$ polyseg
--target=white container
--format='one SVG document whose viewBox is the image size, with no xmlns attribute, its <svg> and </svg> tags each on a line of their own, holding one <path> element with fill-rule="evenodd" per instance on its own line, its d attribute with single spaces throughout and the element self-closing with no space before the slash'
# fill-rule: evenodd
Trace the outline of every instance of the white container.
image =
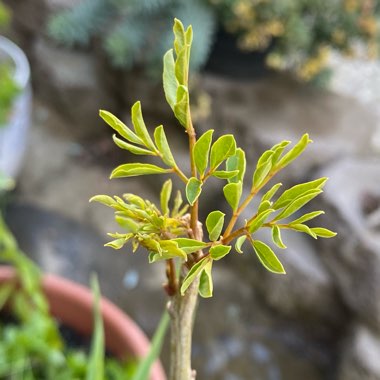
<svg viewBox="0 0 380 380">
<path fill-rule="evenodd" d="M 4 175 L 9 177 L 16 178 L 18 173 L 21 168 L 22 159 L 24 155 L 26 146 L 28 131 L 31 124 L 32 91 L 30 81 L 30 67 L 27 58 L 21 49 L 7 38 L 0 36 L 0 60 L 5 58 L 11 61 L 15 66 L 14 78 L 21 89 L 20 94 L 15 99 L 10 112 L 9 118 L 5 125 L 0 125 L 0 172 Z"/>
</svg>

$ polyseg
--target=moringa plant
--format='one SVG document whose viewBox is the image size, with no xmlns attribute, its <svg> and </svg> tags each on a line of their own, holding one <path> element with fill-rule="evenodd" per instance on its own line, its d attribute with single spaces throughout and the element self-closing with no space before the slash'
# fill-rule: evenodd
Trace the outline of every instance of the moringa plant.
<svg viewBox="0 0 380 380">
<path fill-rule="evenodd" d="M 281 237 L 282 230 L 287 229 L 305 233 L 315 238 L 321 237 L 328 238 L 335 236 L 334 232 L 324 228 L 313 228 L 304 223 L 324 213 L 318 210 L 298 217 L 293 216 L 305 205 L 321 193 L 327 178 L 321 178 L 294 186 L 277 195 L 282 183 L 277 183 L 262 193 L 274 176 L 299 156 L 311 141 L 306 133 L 294 146 L 288 148 L 290 141 L 282 141 L 263 153 L 257 163 L 252 176 L 246 175 L 246 161 L 244 151 L 238 147 L 233 134 L 227 134 L 213 139 L 214 130 L 208 130 L 198 138 L 191 119 L 188 85 L 189 61 L 193 34 L 191 25 L 185 30 L 183 25 L 177 18 L 174 23 L 174 47 L 164 55 L 163 85 L 166 99 L 179 123 L 188 135 L 189 149 L 190 173 L 179 167 L 171 151 L 163 125 L 157 126 L 152 137 L 144 123 L 140 101 L 134 104 L 131 111 L 133 130 L 107 111 L 100 111 L 100 116 L 119 134 L 112 137 L 116 145 L 136 155 L 148 155 L 156 158 L 160 165 L 136 162 L 120 165 L 112 171 L 111 178 L 117 178 L 159 174 L 169 174 L 180 177 L 185 191 L 185 203 L 182 194 L 178 189 L 172 202 L 172 183 L 171 178 L 164 182 L 160 195 L 160 207 L 134 194 L 127 193 L 122 196 L 97 195 L 91 199 L 114 209 L 116 221 L 124 231 L 108 234 L 113 240 L 105 245 L 120 250 L 127 242 L 131 242 L 134 253 L 140 245 L 149 252 L 148 263 L 165 263 L 167 282 L 164 287 L 169 297 L 168 308 L 171 319 L 171 349 L 170 380 L 186 380 L 195 379 L 195 372 L 191 367 L 191 345 L 192 327 L 198 294 L 202 297 L 211 297 L 213 293 L 212 266 L 230 253 L 233 245 L 238 253 L 248 250 L 254 251 L 262 265 L 268 270 L 277 274 L 285 274 L 285 269 L 271 247 L 256 237 L 258 229 L 266 228 L 271 230 L 274 244 L 281 249 L 286 248 Z M 222 180 L 224 196 L 231 210 L 228 216 L 220 210 L 211 211 L 204 222 L 199 220 L 198 212 L 206 182 L 212 177 Z M 260 197 L 259 206 L 252 211 L 249 219 L 240 221 L 242 212 L 248 208 L 255 197 Z M 243 196 L 244 183 L 249 185 L 249 195 Z"/>
</svg>

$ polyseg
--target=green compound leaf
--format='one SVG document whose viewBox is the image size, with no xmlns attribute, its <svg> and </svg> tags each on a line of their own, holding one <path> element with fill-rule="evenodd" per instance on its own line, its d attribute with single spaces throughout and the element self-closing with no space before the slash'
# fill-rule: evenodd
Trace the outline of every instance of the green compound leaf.
<svg viewBox="0 0 380 380">
<path fill-rule="evenodd" d="M 288 226 L 293 230 L 305 233 L 311 236 L 315 239 L 317 239 L 317 235 L 311 230 L 311 228 L 306 225 L 302 224 L 292 224 Z"/>
<path fill-rule="evenodd" d="M 293 201 L 281 212 L 276 216 L 275 220 L 278 220 L 283 219 L 293 214 L 318 195 L 323 192 L 321 189 L 316 189 L 314 190 L 310 190 L 305 193 L 301 196 L 300 196 Z"/>
<path fill-rule="evenodd" d="M 311 228 L 311 231 L 317 235 L 318 237 L 327 238 L 331 238 L 337 235 L 337 233 L 325 228 L 317 227 L 313 228 Z"/>
<path fill-rule="evenodd" d="M 140 139 L 144 142 L 144 145 L 148 148 L 153 151 L 156 149 L 154 144 L 151 138 L 144 122 L 141 109 L 141 105 L 140 101 L 138 101 L 132 106 L 131 113 L 132 123 L 133 123 L 136 133 Z"/>
<path fill-rule="evenodd" d="M 138 147 L 132 144 L 130 144 L 120 139 L 115 135 L 113 135 L 113 140 L 116 145 L 120 148 L 129 151 L 134 154 L 137 155 L 156 155 L 156 153 L 146 149 Z"/>
<path fill-rule="evenodd" d="M 273 251 L 269 246 L 262 242 L 258 240 L 254 240 L 252 244 L 255 252 L 257 256 L 262 264 L 268 271 L 279 274 L 284 274 L 286 273 L 283 266 Z"/>
<path fill-rule="evenodd" d="M 200 276 L 199 293 L 203 298 L 208 298 L 212 297 L 213 293 L 213 289 L 212 270 L 212 261 L 209 261 L 206 265 L 202 271 Z"/>
<path fill-rule="evenodd" d="M 191 177 L 187 183 L 186 188 L 186 196 L 189 203 L 192 206 L 196 201 L 200 195 L 202 190 L 202 182 L 198 179 L 194 177 Z"/>
<path fill-rule="evenodd" d="M 165 94 L 166 99 L 168 103 L 173 110 L 176 102 L 177 90 L 179 84 L 175 76 L 175 63 L 173 55 L 173 49 L 169 49 L 164 56 L 163 61 L 163 86 Z"/>
<path fill-rule="evenodd" d="M 233 135 L 229 134 L 230 135 L 224 135 L 215 141 L 211 148 L 210 161 L 210 166 L 213 171 L 225 160 L 230 157 L 234 155 L 236 151 L 236 143 L 235 139 Z"/>
<path fill-rule="evenodd" d="M 195 279 L 201 272 L 210 261 L 209 257 L 205 257 L 194 265 L 193 266 L 188 273 L 183 281 L 180 291 L 182 296 L 183 296 L 188 288 Z"/>
<path fill-rule="evenodd" d="M 276 167 L 281 168 L 283 168 L 289 164 L 300 155 L 304 151 L 308 144 L 312 142 L 313 141 L 309 139 L 309 134 L 304 134 L 294 147 L 287 153 L 285 154 L 277 164 Z"/>
<path fill-rule="evenodd" d="M 228 182 L 233 183 L 239 182 L 239 181 L 243 182 L 246 169 L 246 162 L 245 153 L 241 148 L 237 148 L 235 154 L 227 159 L 226 164 L 226 170 L 229 171 L 233 171 L 238 170 L 238 174 L 236 176 L 229 179 Z"/>
<path fill-rule="evenodd" d="M 231 249 L 231 246 L 221 245 L 216 245 L 212 247 L 211 246 L 209 253 L 210 251 L 210 257 L 214 260 L 219 260 L 221 259 L 229 253 Z"/>
<path fill-rule="evenodd" d="M 207 246 L 207 244 L 203 242 L 197 240 L 186 238 L 178 238 L 174 239 L 171 239 L 178 244 L 178 247 L 188 254 L 201 250 Z"/>
<path fill-rule="evenodd" d="M 238 173 L 238 171 L 236 170 L 232 171 L 217 171 L 213 172 L 212 176 L 213 176 L 220 179 L 229 179 L 235 177 Z"/>
<path fill-rule="evenodd" d="M 271 201 L 272 198 L 276 193 L 282 185 L 282 183 L 276 183 L 271 189 L 266 192 L 262 198 L 262 202 L 267 200 L 270 201 Z"/>
<path fill-rule="evenodd" d="M 161 208 L 163 215 L 169 215 L 170 210 L 169 207 L 169 201 L 171 196 L 172 190 L 172 182 L 169 178 L 163 185 L 162 188 L 160 195 L 160 202 Z"/>
<path fill-rule="evenodd" d="M 278 247 L 282 249 L 286 249 L 287 248 L 283 242 L 281 236 L 281 232 L 279 227 L 277 226 L 279 225 L 273 225 L 272 230 L 272 239 L 273 241 Z"/>
<path fill-rule="evenodd" d="M 274 204 L 272 208 L 279 209 L 288 205 L 297 198 L 311 190 L 322 189 L 325 184 L 328 178 L 324 177 L 312 181 L 296 185 L 289 189 L 284 192 L 277 200 Z"/>
<path fill-rule="evenodd" d="M 240 200 L 242 193 L 243 186 L 241 181 L 240 181 L 236 183 L 230 183 L 224 186 L 223 189 L 224 196 L 231 207 L 233 211 L 236 211 L 238 208 Z"/>
<path fill-rule="evenodd" d="M 313 212 L 312 212 L 305 214 L 299 218 L 295 220 L 290 222 L 290 224 L 300 224 L 315 218 L 320 215 L 325 213 L 323 212 L 325 211 L 315 211 Z"/>
<path fill-rule="evenodd" d="M 99 110 L 99 114 L 105 122 L 127 140 L 133 143 L 140 145 L 144 145 L 144 142 L 130 129 L 121 121 L 115 116 L 111 113 L 107 111 L 103 110 Z"/>
<path fill-rule="evenodd" d="M 235 249 L 238 253 L 243 254 L 243 251 L 241 249 L 242 246 L 245 241 L 246 241 L 247 237 L 245 234 L 244 236 L 240 236 L 236 241 L 235 245 Z"/>
<path fill-rule="evenodd" d="M 257 215 L 253 221 L 248 225 L 248 229 L 250 233 L 253 233 L 257 231 L 264 223 L 270 214 L 274 212 L 276 210 L 272 209 L 268 209 Z"/>
<path fill-rule="evenodd" d="M 196 167 L 202 177 L 208 165 L 209 155 L 212 139 L 212 137 L 214 130 L 211 129 L 204 133 L 197 141 L 194 146 L 193 151 L 194 159 Z"/>
<path fill-rule="evenodd" d="M 271 170 L 272 166 L 272 157 L 274 152 L 270 150 L 266 151 L 265 151 L 259 159 L 253 177 L 253 187 L 257 188 L 261 187 L 260 186 L 264 181 Z"/>
<path fill-rule="evenodd" d="M 157 174 L 161 174 L 168 173 L 172 171 L 171 169 L 166 169 L 159 167 L 155 165 L 142 163 L 132 163 L 130 164 L 123 164 L 114 169 L 111 174 L 110 179 L 115 178 L 130 177 L 144 175 Z"/>
<path fill-rule="evenodd" d="M 176 165 L 176 164 L 168 143 L 164 129 L 165 128 L 161 125 L 157 127 L 156 128 L 154 132 L 154 139 L 158 149 L 162 156 L 162 159 L 164 163 L 171 167 L 177 166 Z"/>
<path fill-rule="evenodd" d="M 177 99 L 176 103 L 174 107 L 174 112 L 175 116 L 182 126 L 186 128 L 187 126 L 187 122 L 190 117 L 189 114 L 189 96 L 188 91 L 186 87 L 182 85 L 180 85 L 177 90 Z"/>
<path fill-rule="evenodd" d="M 220 211 L 216 210 L 217 211 L 213 211 L 207 216 L 206 221 L 206 227 L 209 234 L 210 241 L 215 241 L 219 238 L 223 228 L 225 214 Z"/>
</svg>

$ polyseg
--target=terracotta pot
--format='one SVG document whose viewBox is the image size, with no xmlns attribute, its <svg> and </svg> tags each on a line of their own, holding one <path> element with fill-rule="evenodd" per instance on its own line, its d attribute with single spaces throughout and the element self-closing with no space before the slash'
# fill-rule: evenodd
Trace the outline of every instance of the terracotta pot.
<svg viewBox="0 0 380 380">
<path fill-rule="evenodd" d="M 92 334 L 93 316 L 93 299 L 91 291 L 87 288 L 68 280 L 52 274 L 48 274 L 43 276 L 43 289 L 47 297 L 52 315 L 77 332 L 84 335 L 88 336 Z M 122 311 L 115 305 L 103 297 L 101 300 L 101 309 L 104 323 L 105 339 L 107 349 L 118 358 L 125 358 L 127 355 L 135 357 L 144 357 L 149 350 L 149 342 L 147 338 L 138 326 Z M 0 284 L 15 278 L 15 273 L 13 269 L 9 267 L 3 266 L 0 269 Z M 165 380 L 166 378 L 164 371 L 159 361 L 152 367 L 151 380 Z"/>
</svg>

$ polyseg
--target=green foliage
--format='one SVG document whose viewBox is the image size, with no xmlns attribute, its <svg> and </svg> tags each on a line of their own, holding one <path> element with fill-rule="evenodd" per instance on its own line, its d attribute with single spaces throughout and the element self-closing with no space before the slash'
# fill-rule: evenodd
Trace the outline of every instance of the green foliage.
<svg viewBox="0 0 380 380">
<path fill-rule="evenodd" d="M 2 63 L 0 60 L 0 84 L 1 82 L 0 91 L 0 128 L 5 125 L 8 120 L 9 116 L 14 100 L 20 91 L 19 85 L 15 81 L 13 77 L 13 67 L 7 63 Z"/>
<path fill-rule="evenodd" d="M 285 270 L 272 248 L 255 237 L 258 230 L 269 227 L 275 245 L 282 249 L 286 248 L 281 236 L 282 229 L 305 233 L 315 238 L 321 237 L 328 238 L 336 234 L 319 226 L 311 228 L 304 223 L 324 213 L 316 210 L 299 216 L 298 212 L 315 197 L 320 194 L 327 179 L 323 178 L 296 185 L 277 195 L 282 185 L 277 183 L 266 189 L 273 177 L 299 157 L 311 141 L 306 133 L 291 147 L 289 141 L 283 141 L 264 152 L 259 158 L 250 182 L 245 181 L 246 160 L 244 151 L 238 147 L 233 134 L 222 135 L 213 142 L 213 130 L 206 131 L 198 140 L 190 117 L 188 93 L 188 72 L 192 31 L 190 26 L 186 30 L 177 18 L 174 24 L 174 48 L 164 55 L 164 73 L 163 77 L 165 96 L 180 125 L 186 129 L 190 145 L 189 153 L 191 173 L 185 174 L 176 164 L 162 126 L 154 131 L 154 141 L 143 121 L 139 102 L 132 107 L 132 118 L 134 132 L 109 113 L 102 111 L 101 115 L 106 122 L 130 143 L 148 151 L 147 155 L 152 155 L 163 162 L 166 168 L 146 163 L 130 163 L 121 165 L 112 172 L 111 178 L 147 174 L 175 174 L 182 180 L 188 203 L 183 206 L 181 192 L 177 191 L 171 210 L 172 182 L 168 180 L 164 182 L 160 195 L 161 211 L 149 201 L 132 194 L 124 194 L 122 198 L 100 195 L 91 199 L 114 209 L 116 222 L 123 228 L 123 232 L 109 234 L 114 240 L 106 244 L 118 250 L 131 240 L 133 252 L 140 245 L 149 250 L 149 263 L 166 260 L 168 281 L 167 287 L 171 287 L 169 295 L 179 293 L 184 295 L 191 284 L 199 278 L 199 294 L 203 297 L 211 297 L 213 292 L 212 271 L 213 263 L 222 259 L 232 251 L 232 243 L 238 253 L 243 253 L 243 245 L 248 240 L 254 253 L 265 268 L 273 273 L 284 274 Z M 204 185 L 211 175 L 227 182 L 223 187 L 223 194 L 232 210 L 229 216 L 218 210 L 211 211 L 202 225 L 198 219 L 198 209 L 206 189 Z M 251 211 L 251 218 L 238 225 L 240 214 L 263 192 L 256 209 Z M 203 239 L 203 224 L 209 237 Z M 242 200 L 244 183 L 248 193 Z M 177 273 L 171 268 L 176 266 L 182 269 Z M 116 145 L 124 147 L 117 139 Z"/>
<path fill-rule="evenodd" d="M 11 14 L 9 9 L 6 7 L 2 1 L 0 1 L 0 30 L 5 27 L 9 24 L 11 18 Z"/>
<path fill-rule="evenodd" d="M 36 379 L 55 379 L 59 380 L 86 379 L 90 380 L 103 379 L 115 380 L 120 379 L 131 379 L 136 370 L 136 362 L 121 363 L 111 358 L 105 358 L 104 349 L 103 323 L 99 308 L 99 302 L 100 294 L 97 282 L 93 278 L 92 285 L 95 299 L 94 310 L 95 327 L 90 352 L 86 354 L 85 347 L 76 349 L 67 346 L 60 334 L 56 320 L 50 316 L 48 304 L 41 287 L 41 277 L 39 269 L 18 249 L 17 244 L 4 222 L 0 216 L 0 262 L 14 266 L 19 282 L 10 282 L 0 286 L 0 310 L 3 316 L 5 315 L 4 308 L 6 302 L 10 308 L 6 312 L 11 311 L 13 320 L 9 322 L 0 324 L 0 355 L 2 359 L 0 367 L 0 377 L 5 379 L 9 378 Z M 146 380 L 140 376 L 139 380 Z"/>
<path fill-rule="evenodd" d="M 218 25 L 223 25 L 225 29 L 237 37 L 237 46 L 244 51 L 258 51 L 269 50 L 267 57 L 267 65 L 274 69 L 285 71 L 291 70 L 301 80 L 312 81 L 318 85 L 326 83 L 331 75 L 328 65 L 329 52 L 334 49 L 350 56 L 354 55 L 354 46 L 359 41 L 366 47 L 370 57 L 378 56 L 380 36 L 379 20 L 380 16 L 380 6 L 374 6 L 369 12 L 365 4 L 357 0 L 348 0 L 324 2 L 317 0 L 306 1 L 302 0 L 283 1 L 273 0 L 262 1 L 242 0 L 146 0 L 142 1 L 106 0 L 81 0 L 76 5 L 53 16 L 48 25 L 49 34 L 59 41 L 69 46 L 78 45 L 87 46 L 93 38 L 100 40 L 103 48 L 115 66 L 129 69 L 134 65 L 145 65 L 150 73 L 160 74 L 161 55 L 171 46 L 170 20 L 177 17 L 188 23 L 192 23 L 195 30 L 191 64 L 193 69 L 198 70 L 207 60 Z M 171 107 L 177 102 L 177 84 L 172 73 L 174 71 L 173 52 L 167 52 L 164 62 L 164 76 L 172 77 L 172 83 L 166 82 L 164 86 L 168 102 Z"/>
</svg>

